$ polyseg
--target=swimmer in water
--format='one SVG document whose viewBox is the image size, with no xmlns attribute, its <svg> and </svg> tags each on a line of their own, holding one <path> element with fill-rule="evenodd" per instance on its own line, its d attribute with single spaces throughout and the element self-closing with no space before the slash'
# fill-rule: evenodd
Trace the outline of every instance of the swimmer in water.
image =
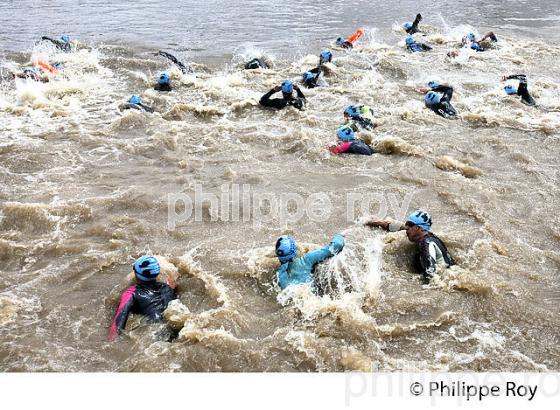
<svg viewBox="0 0 560 410">
<path fill-rule="evenodd" d="M 373 120 L 373 110 L 368 106 L 360 104 L 354 104 L 346 107 L 343 113 L 345 121 L 356 131 L 360 128 L 367 130 L 373 130 L 377 125 Z"/>
<path fill-rule="evenodd" d="M 246 69 L 256 69 L 260 68 L 265 69 L 269 69 L 270 67 L 263 59 L 259 58 L 253 58 L 253 59 L 246 63 L 244 67 Z"/>
<path fill-rule="evenodd" d="M 318 250 L 309 252 L 299 257 L 298 256 L 295 239 L 290 236 L 285 235 L 278 238 L 275 247 L 275 253 L 279 260 L 281 265 L 277 271 L 277 280 L 281 289 L 286 289 L 288 286 L 300 284 L 310 284 L 316 294 L 318 290 L 313 275 L 313 271 L 316 265 L 336 255 L 343 249 L 345 244 L 344 233 L 335 235 L 330 244 Z"/>
<path fill-rule="evenodd" d="M 352 49 L 360 36 L 363 35 L 364 31 L 362 28 L 359 28 L 352 36 L 347 39 L 340 37 L 339 36 L 336 40 L 337 47 L 338 46 L 342 48 Z"/>
<path fill-rule="evenodd" d="M 418 13 L 413 23 L 408 22 L 404 23 L 403 27 L 406 32 L 406 33 L 411 35 L 416 33 L 420 31 L 418 28 L 419 23 L 422 19 L 422 17 L 420 13 Z"/>
<path fill-rule="evenodd" d="M 364 155 L 370 156 L 375 152 L 370 146 L 360 139 L 356 138 L 354 130 L 349 126 L 342 126 L 337 132 L 337 136 L 342 142 L 341 144 L 334 146 L 329 147 L 330 152 L 336 155 L 339 154 L 345 153 L 349 154 Z"/>
<path fill-rule="evenodd" d="M 531 96 L 528 91 L 527 82 L 527 75 L 521 74 L 515 75 L 505 76 L 500 80 L 505 81 L 513 79 L 520 81 L 517 87 L 513 85 L 506 85 L 503 90 L 509 95 L 516 95 L 521 96 L 521 101 L 525 104 L 532 106 L 536 105 L 535 100 Z"/>
<path fill-rule="evenodd" d="M 72 49 L 69 36 L 67 35 L 62 35 L 61 40 L 57 40 L 46 36 L 41 37 L 41 41 L 48 41 L 52 43 L 58 49 L 65 52 L 69 52 L 73 50 Z"/>
<path fill-rule="evenodd" d="M 422 87 L 421 90 L 426 93 L 424 99 L 425 105 L 437 114 L 448 119 L 454 119 L 457 115 L 455 108 L 451 105 L 451 101 L 453 94 L 453 88 L 447 84 L 440 84 L 434 81 L 430 81 L 428 84 L 428 88 Z"/>
<path fill-rule="evenodd" d="M 168 73 L 162 73 L 159 78 L 157 83 L 154 87 L 154 90 L 158 91 L 167 92 L 173 91 L 172 90 L 172 89 L 170 81 L 170 77 Z"/>
<path fill-rule="evenodd" d="M 320 53 L 319 60 L 319 65 L 303 74 L 303 81 L 304 85 L 308 88 L 314 88 L 320 86 L 329 86 L 324 80 L 325 64 L 332 62 L 333 54 L 328 50 L 324 50 Z"/>
<path fill-rule="evenodd" d="M 121 296 L 119 305 L 115 316 L 109 331 L 108 340 L 113 341 L 125 328 L 130 313 L 137 313 L 145 316 L 149 321 L 156 322 L 163 321 L 163 312 L 171 301 L 176 298 L 176 283 L 169 275 L 166 283 L 157 282 L 156 279 L 160 272 L 160 265 L 156 258 L 152 256 L 143 256 L 134 261 L 133 268 L 137 283 L 125 290 Z"/>
<path fill-rule="evenodd" d="M 304 108 L 306 101 L 306 99 L 299 86 L 295 85 L 289 80 L 284 80 L 281 84 L 275 87 L 261 97 L 259 102 L 262 106 L 275 108 L 278 109 L 282 109 L 288 106 L 292 106 L 300 110 Z M 272 99 L 269 97 L 278 92 L 282 92 L 282 98 L 276 98 Z M 293 97 L 294 89 L 296 92 L 297 96 Z"/>
<path fill-rule="evenodd" d="M 415 259 L 415 266 L 423 278 L 425 282 L 430 282 L 439 265 L 444 265 L 448 268 L 456 264 L 455 262 L 444 243 L 444 242 L 433 233 L 431 228 L 432 222 L 431 216 L 426 212 L 422 210 L 418 210 L 409 215 L 404 226 L 399 223 L 373 219 L 364 224 L 370 227 L 379 227 L 391 232 L 396 232 L 401 230 L 405 230 L 408 239 L 417 245 L 417 251 Z"/>
<path fill-rule="evenodd" d="M 426 44 L 418 42 L 416 42 L 412 36 L 407 36 L 405 39 L 405 43 L 407 50 L 413 53 L 418 52 L 423 52 L 432 50 L 432 47 Z"/>
<path fill-rule="evenodd" d="M 484 52 L 488 48 L 490 44 L 499 41 L 493 32 L 486 32 L 480 40 L 476 40 L 476 37 L 474 33 L 470 32 L 463 38 L 461 43 L 461 47 L 471 49 L 477 52 Z M 454 50 L 447 53 L 447 57 L 456 57 L 460 54 L 458 50 Z M 487 41 L 489 38 L 490 42 Z"/>
<path fill-rule="evenodd" d="M 142 102 L 142 98 L 138 96 L 134 95 L 128 100 L 128 102 L 122 105 L 118 108 L 122 111 L 132 109 L 142 111 L 142 112 L 153 113 L 154 111 L 151 107 L 147 106 Z"/>
</svg>

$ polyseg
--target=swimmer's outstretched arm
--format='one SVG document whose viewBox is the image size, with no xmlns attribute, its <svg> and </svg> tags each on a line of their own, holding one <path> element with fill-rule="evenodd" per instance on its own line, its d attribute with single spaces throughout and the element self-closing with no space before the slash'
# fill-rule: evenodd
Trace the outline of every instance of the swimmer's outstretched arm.
<svg viewBox="0 0 560 410">
<path fill-rule="evenodd" d="M 369 227 L 379 227 L 387 231 L 394 232 L 396 232 L 400 230 L 405 230 L 406 228 L 400 223 L 387 221 L 376 219 L 375 218 L 368 221 L 363 225 L 365 225 Z"/>
<path fill-rule="evenodd" d="M 187 67 L 174 56 L 169 53 L 160 50 L 155 54 L 166 58 L 173 62 L 173 63 L 179 67 L 183 74 L 189 73 L 191 70 Z"/>
<path fill-rule="evenodd" d="M 527 83 L 527 76 L 524 74 L 517 74 L 519 75 L 515 75 L 503 76 L 501 80 L 504 81 L 511 79 L 516 79 L 520 81 L 520 83 L 523 82 Z"/>
<path fill-rule="evenodd" d="M 304 99 L 306 98 L 301 90 L 299 86 L 294 84 L 294 88 L 296 91 L 298 98 L 302 98 Z"/>
<path fill-rule="evenodd" d="M 420 13 L 418 13 L 412 25 L 412 29 L 418 31 L 418 26 L 420 22 L 422 19 L 422 17 Z"/>
<path fill-rule="evenodd" d="M 489 38 L 493 41 L 497 41 L 497 37 L 495 35 L 492 31 L 485 33 L 481 39 L 478 41 L 480 42 L 484 41 Z"/>
</svg>

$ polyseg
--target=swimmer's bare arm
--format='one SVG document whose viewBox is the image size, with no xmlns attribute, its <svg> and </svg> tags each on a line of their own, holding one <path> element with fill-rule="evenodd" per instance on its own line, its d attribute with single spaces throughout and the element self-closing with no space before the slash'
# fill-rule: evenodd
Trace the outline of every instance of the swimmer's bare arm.
<svg viewBox="0 0 560 410">
<path fill-rule="evenodd" d="M 397 222 L 386 221 L 374 218 L 366 222 L 365 225 L 373 228 L 375 227 L 379 227 L 387 231 L 396 232 L 400 230 L 405 230 L 406 228 L 401 224 Z"/>
</svg>

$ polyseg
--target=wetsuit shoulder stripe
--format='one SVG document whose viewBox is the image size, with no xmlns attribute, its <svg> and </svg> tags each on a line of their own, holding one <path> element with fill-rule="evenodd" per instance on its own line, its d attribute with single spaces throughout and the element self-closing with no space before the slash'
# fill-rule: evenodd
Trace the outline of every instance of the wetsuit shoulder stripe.
<svg viewBox="0 0 560 410">
<path fill-rule="evenodd" d="M 112 324 L 109 334 L 109 340 L 113 340 L 116 336 L 117 332 L 117 321 L 127 303 L 132 299 L 136 290 L 136 285 L 135 285 L 128 288 L 121 296 L 121 300 Z"/>
</svg>

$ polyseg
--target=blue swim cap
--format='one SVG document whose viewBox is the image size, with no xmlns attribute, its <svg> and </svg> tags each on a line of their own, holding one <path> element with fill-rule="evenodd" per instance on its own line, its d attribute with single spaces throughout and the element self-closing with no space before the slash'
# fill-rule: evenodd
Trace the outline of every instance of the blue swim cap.
<svg viewBox="0 0 560 410">
<path fill-rule="evenodd" d="M 467 34 L 466 37 L 467 39 L 471 41 L 475 41 L 475 34 L 471 32 Z"/>
<path fill-rule="evenodd" d="M 413 44 L 414 42 L 414 38 L 411 36 L 407 36 L 405 39 L 406 46 L 407 44 L 408 46 Z"/>
<path fill-rule="evenodd" d="M 142 281 L 148 282 L 155 281 L 160 272 L 160 265 L 158 261 L 152 256 L 143 256 L 134 261 L 133 267 L 136 277 Z"/>
<path fill-rule="evenodd" d="M 433 88 L 440 86 L 439 85 L 439 83 L 435 81 L 430 81 L 427 83 L 428 87 Z"/>
<path fill-rule="evenodd" d="M 130 97 L 129 102 L 129 103 L 134 104 L 138 104 L 142 103 L 142 98 L 138 96 L 134 95 Z"/>
<path fill-rule="evenodd" d="M 344 126 L 340 128 L 339 128 L 337 132 L 337 136 L 343 141 L 347 142 L 351 141 L 355 139 L 355 134 L 352 128 L 348 126 Z"/>
<path fill-rule="evenodd" d="M 410 30 L 412 27 L 412 23 L 408 22 L 406 22 L 405 24 L 404 22 L 403 28 L 404 26 L 405 30 Z"/>
<path fill-rule="evenodd" d="M 170 78 L 169 74 L 165 73 L 162 73 L 159 78 L 159 79 L 158 83 L 161 85 L 169 84 L 170 80 Z"/>
<path fill-rule="evenodd" d="M 290 94 L 293 92 L 293 83 L 289 80 L 284 80 L 281 85 L 281 89 L 283 93 Z"/>
<path fill-rule="evenodd" d="M 68 35 L 63 35 L 61 38 L 64 43 L 69 43 L 70 39 Z"/>
<path fill-rule="evenodd" d="M 332 54 L 328 49 L 324 49 L 320 54 L 321 59 L 328 62 L 331 62 L 332 60 L 333 55 Z"/>
<path fill-rule="evenodd" d="M 441 97 L 439 93 L 433 91 L 429 91 L 425 96 L 424 100 L 427 105 L 434 105 L 440 103 L 441 99 Z"/>
<path fill-rule="evenodd" d="M 422 210 L 418 210 L 409 215 L 407 219 L 407 223 L 410 223 L 418 226 L 422 229 L 426 231 L 431 232 L 432 220 L 430 214 Z"/>
<path fill-rule="evenodd" d="M 359 116 L 360 114 L 360 106 L 358 105 L 350 105 L 346 107 L 344 111 L 344 114 L 346 114 L 353 118 Z"/>
<path fill-rule="evenodd" d="M 303 75 L 303 80 L 306 81 L 307 81 L 313 78 L 313 74 L 310 72 L 305 72 Z"/>
<path fill-rule="evenodd" d="M 517 90 L 518 91 L 516 87 L 512 85 L 506 85 L 504 88 L 504 92 L 505 90 L 506 94 L 511 95 L 517 94 Z"/>
<path fill-rule="evenodd" d="M 336 40 L 337 45 L 338 44 L 341 44 L 345 42 L 347 40 L 342 37 L 338 37 Z"/>
<path fill-rule="evenodd" d="M 297 249 L 295 240 L 290 236 L 284 235 L 277 239 L 275 249 L 275 253 L 278 258 L 282 264 L 289 262 L 297 256 Z"/>
</svg>

